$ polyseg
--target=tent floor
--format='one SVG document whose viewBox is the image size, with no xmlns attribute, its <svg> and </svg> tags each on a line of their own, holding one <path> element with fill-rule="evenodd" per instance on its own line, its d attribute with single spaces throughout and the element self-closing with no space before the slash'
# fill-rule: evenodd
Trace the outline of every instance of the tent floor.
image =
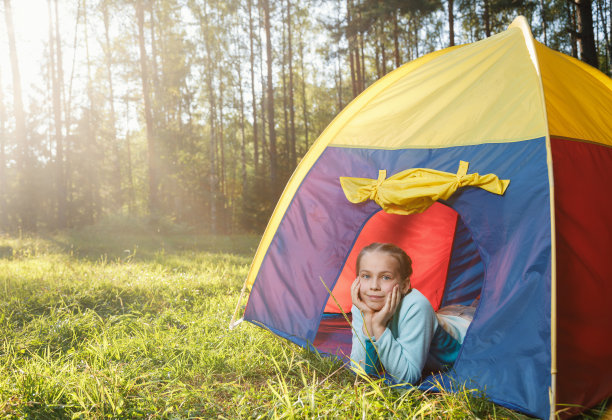
<svg viewBox="0 0 612 420">
<path fill-rule="evenodd" d="M 316 349 L 320 352 L 336 356 L 346 362 L 349 362 L 352 344 L 352 332 L 351 327 L 342 314 L 333 314 L 325 313 L 319 326 L 316 337 L 313 344 Z M 349 312 L 347 315 L 350 321 L 352 316 Z"/>
</svg>

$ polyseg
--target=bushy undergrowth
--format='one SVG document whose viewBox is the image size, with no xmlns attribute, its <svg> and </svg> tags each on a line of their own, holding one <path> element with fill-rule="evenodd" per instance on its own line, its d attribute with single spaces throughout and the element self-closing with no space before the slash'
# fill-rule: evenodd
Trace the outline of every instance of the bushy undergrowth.
<svg viewBox="0 0 612 420">
<path fill-rule="evenodd" d="M 0 416 L 7 418 L 256 418 L 523 418 L 515 413 L 487 402 L 484 397 L 467 392 L 452 394 L 424 393 L 415 389 L 398 390 L 367 378 L 354 376 L 337 361 L 311 353 L 250 324 L 229 332 L 227 327 L 258 240 L 257 236 L 200 236 L 187 233 L 149 233 L 106 226 L 34 238 L 0 237 L 0 367 Z"/>
</svg>

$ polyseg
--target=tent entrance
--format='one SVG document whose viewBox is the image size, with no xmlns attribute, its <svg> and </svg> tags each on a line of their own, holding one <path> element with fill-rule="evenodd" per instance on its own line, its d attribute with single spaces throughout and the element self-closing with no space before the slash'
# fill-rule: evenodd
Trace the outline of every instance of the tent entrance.
<svg viewBox="0 0 612 420">
<path fill-rule="evenodd" d="M 358 254 L 363 247 L 373 242 L 391 242 L 403 248 L 413 260 L 412 286 L 422 292 L 429 300 L 435 310 L 450 304 L 470 304 L 480 293 L 484 277 L 484 271 L 477 247 L 458 213 L 453 209 L 441 203 L 435 203 L 423 213 L 408 215 L 397 215 L 379 211 L 366 222 L 355 241 L 339 277 L 326 304 L 323 318 L 318 330 L 314 345 L 319 351 L 346 356 L 350 355 L 351 331 L 341 312 L 350 316 L 351 306 L 350 286 L 356 277 L 355 265 Z"/>
</svg>

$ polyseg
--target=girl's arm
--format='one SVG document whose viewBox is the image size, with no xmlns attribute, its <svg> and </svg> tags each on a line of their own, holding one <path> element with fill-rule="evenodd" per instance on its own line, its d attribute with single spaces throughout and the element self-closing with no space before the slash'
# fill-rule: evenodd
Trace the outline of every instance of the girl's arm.
<svg viewBox="0 0 612 420">
<path fill-rule="evenodd" d="M 417 291 L 411 293 L 404 298 L 396 315 L 398 320 L 392 320 L 392 324 L 396 322 L 397 336 L 395 338 L 388 328 L 375 343 L 378 348 L 381 363 L 397 383 L 415 383 L 419 380 L 427 359 L 431 342 L 435 332 L 436 325 L 435 314 L 429 302 Z"/>
<path fill-rule="evenodd" d="M 354 304 L 352 307 L 352 324 L 353 328 L 352 335 L 351 365 L 355 367 L 360 366 L 368 374 L 378 374 L 380 364 L 376 349 L 370 338 L 364 333 L 363 328 L 364 322 L 363 315 L 359 309 Z"/>
</svg>

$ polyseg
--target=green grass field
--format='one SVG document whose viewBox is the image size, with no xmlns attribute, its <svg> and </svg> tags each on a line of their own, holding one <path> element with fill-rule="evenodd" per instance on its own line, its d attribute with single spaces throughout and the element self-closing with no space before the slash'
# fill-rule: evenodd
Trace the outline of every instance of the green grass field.
<svg viewBox="0 0 612 420">
<path fill-rule="evenodd" d="M 149 234 L 145 225 L 106 225 L 51 235 L 23 238 L 0 236 L 0 391 L 0 417 L 5 418 L 296 418 L 526 418 L 488 402 L 482 395 L 424 393 L 415 389 L 400 391 L 371 380 L 354 376 L 336 361 L 316 355 L 246 322 L 230 333 L 228 325 L 259 238 L 254 236 L 203 236 L 171 229 Z M 592 419 L 601 415 L 601 410 L 592 410 Z"/>
</svg>

